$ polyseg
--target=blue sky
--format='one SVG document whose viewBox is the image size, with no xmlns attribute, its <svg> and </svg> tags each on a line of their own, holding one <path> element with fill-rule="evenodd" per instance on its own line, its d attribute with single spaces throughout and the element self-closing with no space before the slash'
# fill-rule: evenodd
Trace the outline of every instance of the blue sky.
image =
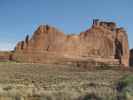
<svg viewBox="0 0 133 100">
<path fill-rule="evenodd" d="M 31 35 L 40 24 L 48 24 L 54 26 L 58 28 L 66 33 L 77 33 L 77 34 L 89 28 L 92 22 L 92 19 L 97 18 L 101 19 L 102 20 L 113 21 L 117 23 L 119 27 L 124 27 L 128 34 L 130 48 L 132 48 L 133 46 L 133 12 L 133 0 L 0 0 L 0 50 L 8 50 L 13 49 L 16 44 L 19 40 L 23 40 L 27 33 L 31 36 Z"/>
</svg>

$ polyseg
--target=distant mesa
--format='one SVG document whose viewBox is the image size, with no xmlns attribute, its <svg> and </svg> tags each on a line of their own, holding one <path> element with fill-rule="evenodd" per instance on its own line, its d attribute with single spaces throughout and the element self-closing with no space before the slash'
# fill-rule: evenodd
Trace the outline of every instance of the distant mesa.
<svg viewBox="0 0 133 100">
<path fill-rule="evenodd" d="M 1 51 L 0 54 L 0 61 L 5 62 L 12 60 L 12 57 L 11 52 L 3 51 Z"/>
<path fill-rule="evenodd" d="M 35 32 L 34 31 L 32 38 L 27 35 L 24 41 L 20 41 L 16 46 L 14 52 L 12 56 L 12 59 L 19 62 L 38 63 L 72 63 L 78 61 L 93 61 L 97 63 L 117 64 L 127 66 L 129 65 L 129 56 L 128 37 L 126 31 L 122 28 L 118 28 L 115 22 L 106 22 L 97 20 L 99 19 L 94 19 L 93 22 L 92 27 L 84 31 L 77 35 L 68 35 L 55 28 L 48 25 L 40 25 Z"/>
</svg>

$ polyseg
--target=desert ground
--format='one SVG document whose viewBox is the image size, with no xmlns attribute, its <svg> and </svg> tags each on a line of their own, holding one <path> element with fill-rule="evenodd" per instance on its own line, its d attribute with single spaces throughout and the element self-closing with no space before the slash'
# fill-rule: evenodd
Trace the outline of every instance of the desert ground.
<svg viewBox="0 0 133 100">
<path fill-rule="evenodd" d="M 119 95 L 117 88 L 117 85 L 120 79 L 128 75 L 132 75 L 132 71 L 114 70 L 110 70 L 112 69 L 106 70 L 90 70 L 92 71 L 83 68 L 79 68 L 71 65 L 66 65 L 46 64 L 30 64 L 11 63 L 5 62 L 7 63 L 0 63 L 0 100 L 118 100 L 118 95 Z M 123 99 L 119 99 L 120 100 L 125 100 Z"/>
</svg>

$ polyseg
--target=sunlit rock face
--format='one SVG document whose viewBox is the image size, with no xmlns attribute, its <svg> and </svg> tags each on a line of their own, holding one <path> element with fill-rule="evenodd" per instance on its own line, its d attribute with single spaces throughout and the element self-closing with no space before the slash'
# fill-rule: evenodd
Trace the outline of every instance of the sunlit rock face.
<svg viewBox="0 0 133 100">
<path fill-rule="evenodd" d="M 55 28 L 47 25 L 43 25 L 39 26 L 37 30 L 34 32 L 32 37 L 26 36 L 25 40 L 20 42 L 16 45 L 13 57 L 13 59 L 19 61 L 23 62 L 42 63 L 53 63 L 57 61 L 61 62 L 64 59 L 72 59 L 76 60 L 85 59 L 87 60 L 91 58 L 97 62 L 97 58 L 99 59 L 98 62 L 103 62 L 104 64 L 105 60 L 104 59 L 108 60 L 113 63 L 113 62 L 118 61 L 116 62 L 125 66 L 128 66 L 129 60 L 129 54 L 128 39 L 127 34 L 123 28 L 117 28 L 117 25 L 113 22 L 106 22 L 100 21 L 96 19 L 97 20 L 93 20 L 93 22 L 92 27 L 84 31 L 77 35 L 67 35 Z"/>
</svg>

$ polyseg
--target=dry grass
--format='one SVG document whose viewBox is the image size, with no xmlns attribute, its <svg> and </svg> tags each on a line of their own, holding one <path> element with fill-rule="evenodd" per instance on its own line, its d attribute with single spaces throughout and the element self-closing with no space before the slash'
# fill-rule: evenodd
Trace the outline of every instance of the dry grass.
<svg viewBox="0 0 133 100">
<path fill-rule="evenodd" d="M 132 74 L 133 73 L 128 71 L 110 70 L 100 70 L 88 71 L 68 65 L 60 65 L 32 64 L 28 64 L 8 63 L 1 63 L 0 66 L 0 81 L 1 87 L 10 93 L 11 91 L 11 96 L 13 96 L 13 98 L 19 98 L 14 100 L 21 100 L 20 97 L 23 98 L 29 98 L 27 99 L 23 99 L 26 100 L 116 100 L 117 98 L 117 94 L 116 85 L 119 79 L 121 79 L 123 76 Z M 16 95 L 13 94 L 13 91 L 17 91 L 18 90 L 22 90 L 19 93 L 20 96 Z M 23 96 L 22 91 L 26 92 L 24 93 L 26 94 L 27 92 L 27 97 Z M 94 98 L 95 99 L 90 99 L 90 98 Z"/>
</svg>

